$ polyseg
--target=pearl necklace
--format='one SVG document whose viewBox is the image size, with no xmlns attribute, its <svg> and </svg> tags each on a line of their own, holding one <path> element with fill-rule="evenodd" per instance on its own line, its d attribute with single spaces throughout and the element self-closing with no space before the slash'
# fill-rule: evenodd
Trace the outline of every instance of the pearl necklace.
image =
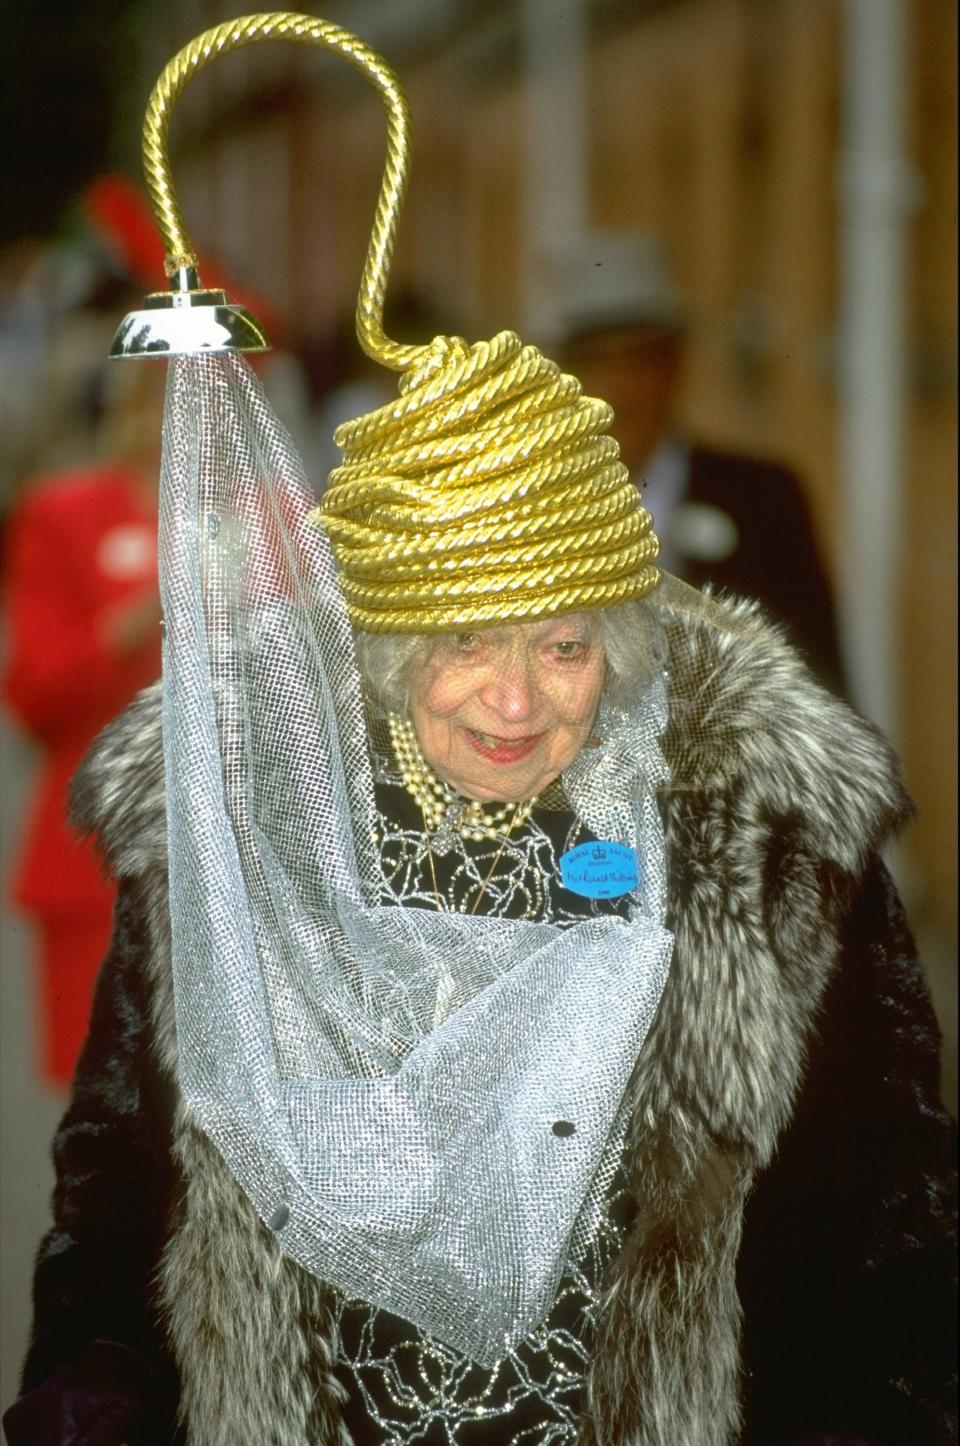
<svg viewBox="0 0 960 1446">
<path fill-rule="evenodd" d="M 476 841 L 506 837 L 530 815 L 536 799 L 507 803 L 488 813 L 479 800 L 466 800 L 436 775 L 423 758 L 412 723 L 392 712 L 387 720 L 395 757 L 404 786 L 421 809 L 426 834 L 458 833 L 465 839 Z"/>
</svg>

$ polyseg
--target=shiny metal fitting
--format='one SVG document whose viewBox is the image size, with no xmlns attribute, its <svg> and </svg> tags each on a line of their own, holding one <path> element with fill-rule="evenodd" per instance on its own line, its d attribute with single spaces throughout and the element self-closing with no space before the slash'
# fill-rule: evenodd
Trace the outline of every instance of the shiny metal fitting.
<svg viewBox="0 0 960 1446">
<path fill-rule="evenodd" d="M 176 290 L 153 293 L 145 297 L 144 309 L 129 313 L 119 327 L 110 349 L 110 358 L 165 357 L 215 352 L 265 352 L 271 349 L 262 326 L 247 308 L 229 303 L 223 290 L 202 288 L 194 265 L 179 266 L 175 274 Z"/>
</svg>

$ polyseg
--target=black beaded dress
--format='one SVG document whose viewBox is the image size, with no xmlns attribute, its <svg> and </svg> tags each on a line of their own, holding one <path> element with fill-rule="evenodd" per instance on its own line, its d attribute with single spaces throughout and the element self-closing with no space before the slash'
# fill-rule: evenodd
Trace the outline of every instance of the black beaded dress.
<svg viewBox="0 0 960 1446">
<path fill-rule="evenodd" d="M 606 1215 L 585 1253 L 567 1269 L 551 1311 L 541 1325 L 490 1370 L 423 1334 L 408 1322 L 368 1303 L 339 1298 L 336 1309 L 339 1344 L 337 1375 L 347 1394 L 342 1417 L 357 1446 L 420 1446 L 558 1446 L 575 1440 L 581 1413 L 583 1382 L 591 1345 L 593 1321 L 603 1276 L 622 1246 L 632 1207 L 622 1167 L 610 1183 Z M 457 834 L 427 840 L 418 806 L 389 772 L 376 785 L 384 902 L 403 906 L 572 924 L 594 914 L 623 913 L 622 902 L 585 898 L 563 887 L 558 863 L 564 851 L 595 837 L 576 819 L 558 786 L 546 792 L 528 819 L 509 835 L 468 842 Z"/>
</svg>

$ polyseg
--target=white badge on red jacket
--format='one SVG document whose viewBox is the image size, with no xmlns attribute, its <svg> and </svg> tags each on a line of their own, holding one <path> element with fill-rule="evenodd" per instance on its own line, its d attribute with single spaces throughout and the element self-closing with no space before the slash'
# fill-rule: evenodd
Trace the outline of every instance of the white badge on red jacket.
<svg viewBox="0 0 960 1446">
<path fill-rule="evenodd" d="M 100 571 L 106 576 L 116 580 L 129 580 L 149 576 L 156 568 L 156 534 L 146 524 L 125 524 L 109 530 L 101 539 L 96 550 L 96 558 Z"/>
</svg>

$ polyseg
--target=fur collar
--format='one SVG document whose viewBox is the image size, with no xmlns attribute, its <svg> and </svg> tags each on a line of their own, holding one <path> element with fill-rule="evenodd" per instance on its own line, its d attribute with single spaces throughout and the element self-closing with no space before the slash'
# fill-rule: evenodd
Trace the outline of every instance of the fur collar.
<svg viewBox="0 0 960 1446">
<path fill-rule="evenodd" d="M 879 732 L 815 682 L 798 653 L 755 604 L 698 593 L 672 580 L 655 595 L 666 634 L 671 721 L 665 742 L 668 759 L 679 775 L 679 786 L 698 791 L 727 790 L 738 780 L 749 785 L 772 815 L 794 813 L 804 817 L 817 832 L 822 850 L 844 867 L 855 871 L 907 816 L 909 807 L 895 756 Z M 74 782 L 71 813 L 79 830 L 97 837 L 113 874 L 132 877 L 165 860 L 160 683 L 151 686 L 101 734 Z"/>
<path fill-rule="evenodd" d="M 636 1226 L 607 1283 L 586 1390 L 581 1440 L 591 1446 L 718 1446 L 736 1439 L 739 1423 L 739 1305 L 735 1275 L 745 1197 L 791 1115 L 823 990 L 838 962 L 845 905 L 870 855 L 907 810 L 894 758 L 876 732 L 815 684 L 791 648 L 752 604 L 722 603 L 674 587 L 657 602 L 667 633 L 671 720 L 665 745 L 676 783 L 663 799 L 669 864 L 670 925 L 677 937 L 670 977 L 630 1087 Z M 182 1102 L 175 1125 L 175 1151 L 187 1185 L 161 1269 L 160 1290 L 180 1373 L 190 1442 L 211 1446 L 256 1439 L 295 1446 L 341 1441 L 325 1288 L 283 1257 Z M 148 690 L 101 738 L 77 780 L 75 813 L 84 827 L 96 831 L 114 872 L 139 879 L 151 927 L 157 1036 L 171 1073 L 176 1066 L 166 905 L 159 689 Z"/>
<path fill-rule="evenodd" d="M 902 784 L 899 762 L 883 735 L 815 681 L 801 656 L 755 602 L 716 598 L 707 590 L 700 594 L 673 579 L 666 579 L 656 595 L 667 638 L 671 724 L 666 739 L 667 754 L 681 784 L 705 791 L 745 787 L 770 816 L 797 815 L 816 834 L 820 851 L 846 869 L 859 873 L 865 860 L 908 818 L 911 806 Z"/>
</svg>

